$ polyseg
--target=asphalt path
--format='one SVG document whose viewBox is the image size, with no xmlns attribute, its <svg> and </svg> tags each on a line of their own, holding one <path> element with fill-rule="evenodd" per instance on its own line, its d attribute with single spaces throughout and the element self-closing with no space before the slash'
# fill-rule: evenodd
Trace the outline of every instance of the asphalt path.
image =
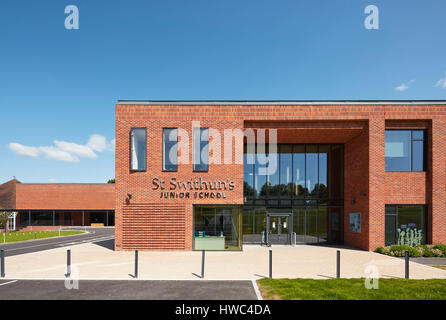
<svg viewBox="0 0 446 320">
<path fill-rule="evenodd" d="M 209 281 L 205 280 L 173 281 L 135 280 L 79 280 L 77 288 L 73 283 L 69 283 L 62 280 L 0 280 L 0 300 L 259 300 L 252 281 Z"/>
<path fill-rule="evenodd" d="M 5 250 L 5 255 L 6 257 L 52 249 L 68 246 L 91 242 L 103 242 L 109 244 L 113 250 L 114 232 L 114 228 L 81 228 L 77 229 L 69 229 L 74 230 L 87 231 L 87 233 L 79 235 L 56 237 L 51 238 L 8 243 L 0 245 L 0 249 Z"/>
</svg>

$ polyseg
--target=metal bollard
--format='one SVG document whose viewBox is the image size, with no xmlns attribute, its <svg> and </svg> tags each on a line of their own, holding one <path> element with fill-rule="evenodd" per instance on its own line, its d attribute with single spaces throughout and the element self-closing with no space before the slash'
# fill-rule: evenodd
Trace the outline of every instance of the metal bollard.
<svg viewBox="0 0 446 320">
<path fill-rule="evenodd" d="M 205 250 L 202 250 L 202 261 L 201 272 L 201 276 L 202 280 L 204 278 L 205 266 Z"/>
<path fill-rule="evenodd" d="M 67 272 L 66 276 L 69 277 L 71 276 L 71 251 L 69 248 L 67 251 Z"/>
<path fill-rule="evenodd" d="M 134 277 L 137 278 L 138 278 L 138 250 L 135 250 L 135 264 L 134 268 L 135 266 Z"/>
<path fill-rule="evenodd" d="M 35 231 L 35 241 L 37 238 L 37 233 Z"/>
<path fill-rule="evenodd" d="M 1 266 L 0 275 L 3 279 L 5 276 L 5 251 L 2 249 L 0 252 L 0 257 L 1 263 L 0 261 Z"/>
<path fill-rule="evenodd" d="M 272 278 L 272 250 L 269 250 L 269 278 L 273 279 Z"/>
<path fill-rule="evenodd" d="M 340 276 L 340 250 L 337 250 L 337 265 L 336 276 L 339 280 Z"/>
<path fill-rule="evenodd" d="M 409 252 L 407 251 L 405 251 L 405 279 L 409 279 Z"/>
<path fill-rule="evenodd" d="M 272 246 L 271 237 L 272 234 L 270 230 L 267 234 L 267 242 L 268 240 L 267 246 L 270 247 Z"/>
</svg>

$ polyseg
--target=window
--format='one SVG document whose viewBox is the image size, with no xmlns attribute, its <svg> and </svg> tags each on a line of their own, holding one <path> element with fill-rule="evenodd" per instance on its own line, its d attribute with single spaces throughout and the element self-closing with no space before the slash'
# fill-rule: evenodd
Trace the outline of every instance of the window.
<svg viewBox="0 0 446 320">
<path fill-rule="evenodd" d="M 425 171 L 425 148 L 424 137 L 425 135 L 424 130 L 385 130 L 385 165 L 386 171 Z"/>
<path fill-rule="evenodd" d="M 426 225 L 425 221 L 426 217 L 426 209 L 424 205 L 386 205 L 385 212 L 385 245 L 403 244 L 407 244 L 408 241 L 415 241 L 409 245 L 422 244 L 426 243 Z"/>
<path fill-rule="evenodd" d="M 218 206 L 214 207 L 206 206 L 194 206 L 194 229 L 193 244 L 194 250 L 240 250 L 242 245 L 241 240 L 241 208 L 237 206 Z"/>
<path fill-rule="evenodd" d="M 307 198 L 343 199 L 343 145 L 315 144 L 310 145 L 300 144 L 279 144 L 276 159 L 276 170 L 272 170 L 265 174 L 265 168 L 274 161 L 266 146 L 261 148 L 257 146 L 256 151 L 252 145 L 246 144 L 244 154 L 244 191 L 245 203 L 264 205 L 266 200 L 270 206 L 276 205 L 278 200 L 281 207 L 291 206 L 291 201 Z M 267 157 L 270 161 L 265 164 L 261 159 Z"/>
<path fill-rule="evenodd" d="M 131 151 L 131 171 L 146 171 L 146 156 L 147 152 L 146 137 L 147 137 L 145 128 L 132 128 L 131 131 L 131 147 L 130 145 Z"/>
<path fill-rule="evenodd" d="M 203 172 L 208 171 L 208 163 L 209 153 L 208 149 L 209 135 L 209 129 L 205 128 L 193 128 L 193 171 L 201 171 Z"/>
<path fill-rule="evenodd" d="M 178 128 L 164 128 L 163 131 L 163 171 L 177 171 L 178 155 Z"/>
</svg>

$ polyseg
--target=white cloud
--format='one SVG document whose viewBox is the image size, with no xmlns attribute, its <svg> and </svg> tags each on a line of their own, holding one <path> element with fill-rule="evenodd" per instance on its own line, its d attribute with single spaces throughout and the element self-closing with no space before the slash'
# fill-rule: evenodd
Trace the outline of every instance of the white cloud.
<svg viewBox="0 0 446 320">
<path fill-rule="evenodd" d="M 440 87 L 444 89 L 446 89 L 446 77 L 443 78 L 439 79 L 441 80 L 438 80 L 435 86 L 436 87 Z M 445 73 L 446 75 L 446 72 Z"/>
<path fill-rule="evenodd" d="M 399 86 L 395 87 L 395 90 L 398 91 L 402 92 L 403 91 L 407 90 L 409 87 L 404 83 L 403 83 Z"/>
<path fill-rule="evenodd" d="M 49 146 L 38 146 L 40 147 L 27 146 L 14 142 L 8 144 L 9 149 L 18 155 L 30 157 L 38 157 L 41 153 L 48 159 L 52 160 L 70 162 L 79 162 L 81 158 L 86 158 L 95 159 L 98 157 L 97 153 L 108 151 L 113 152 L 115 140 L 114 139 L 109 142 L 107 140 L 104 136 L 97 134 L 92 134 L 86 145 L 70 142 L 55 140 L 53 145 Z"/>
<path fill-rule="evenodd" d="M 96 159 L 97 157 L 96 153 L 89 146 L 81 145 L 71 142 L 57 141 L 57 139 L 54 143 L 54 144 L 58 149 L 80 157 L 91 158 Z"/>
<path fill-rule="evenodd" d="M 95 134 L 91 135 L 87 144 L 88 147 L 95 151 L 102 152 L 107 149 L 108 149 L 108 144 L 106 138 L 103 136 L 98 134 Z"/>
<path fill-rule="evenodd" d="M 38 148 L 34 147 L 25 146 L 21 144 L 13 142 L 12 142 L 8 144 L 9 149 L 18 155 L 20 155 L 30 157 L 36 157 L 39 155 L 39 151 Z"/>
<path fill-rule="evenodd" d="M 78 162 L 81 160 L 75 156 L 74 156 L 68 152 L 60 150 L 55 147 L 51 146 L 47 147 L 39 147 L 39 150 L 42 151 L 47 159 L 52 160 L 70 162 Z"/>
<path fill-rule="evenodd" d="M 395 88 L 396 91 L 398 91 L 402 92 L 408 89 L 409 88 L 408 84 L 411 84 L 416 81 L 413 79 L 411 80 L 406 84 L 407 83 L 402 83 L 402 84 L 396 87 Z"/>
</svg>

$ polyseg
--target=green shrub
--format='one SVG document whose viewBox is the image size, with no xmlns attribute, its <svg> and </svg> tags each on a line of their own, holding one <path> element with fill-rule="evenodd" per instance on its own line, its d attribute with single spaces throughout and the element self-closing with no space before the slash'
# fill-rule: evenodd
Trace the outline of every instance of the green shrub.
<svg viewBox="0 0 446 320">
<path fill-rule="evenodd" d="M 376 253 L 385 254 L 387 254 L 388 249 L 387 251 L 386 248 L 385 248 L 381 246 L 379 248 L 378 246 L 375 250 Z"/>
<path fill-rule="evenodd" d="M 440 257 L 444 256 L 443 252 L 440 248 L 445 245 L 441 245 L 431 246 L 423 245 L 420 245 L 416 246 L 417 249 L 420 248 L 423 250 L 423 257 Z M 441 246 L 440 247 L 436 247 L 439 246 Z"/>
<path fill-rule="evenodd" d="M 421 257 L 421 255 L 419 251 L 414 248 L 407 245 L 394 245 L 389 248 L 392 255 L 398 257 L 404 257 L 405 255 L 405 251 L 408 251 L 410 257 Z"/>
<path fill-rule="evenodd" d="M 441 251 L 442 252 L 442 256 L 445 257 L 446 257 L 446 245 L 442 244 L 436 244 L 435 246 L 434 244 L 434 249 L 437 249 Z"/>
</svg>

